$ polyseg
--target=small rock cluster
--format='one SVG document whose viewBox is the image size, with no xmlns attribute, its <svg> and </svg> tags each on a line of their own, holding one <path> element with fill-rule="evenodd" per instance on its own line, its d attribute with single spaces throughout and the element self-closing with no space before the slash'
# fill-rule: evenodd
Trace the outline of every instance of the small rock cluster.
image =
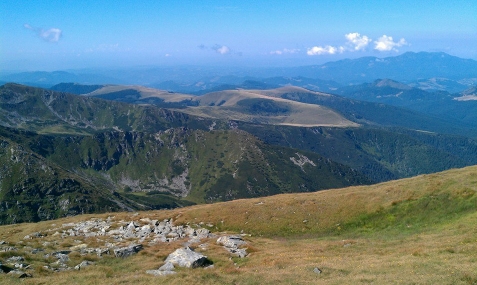
<svg viewBox="0 0 477 285">
<path fill-rule="evenodd" d="M 198 239 L 209 237 L 210 230 L 202 228 L 194 229 L 188 225 L 184 226 L 174 226 L 171 219 L 166 219 L 162 221 L 154 220 L 147 218 L 128 222 L 120 221 L 120 227 L 113 229 L 113 223 L 109 217 L 107 220 L 97 219 L 76 223 L 63 224 L 63 228 L 69 228 L 66 230 L 63 229 L 61 233 L 57 231 L 54 235 L 59 235 L 62 237 L 74 236 L 95 237 L 104 236 L 111 237 L 116 242 L 120 242 L 124 240 L 135 239 L 141 244 L 147 240 L 151 243 L 162 242 L 171 242 L 186 237 Z M 24 238 L 31 238 L 29 236 Z"/>
<path fill-rule="evenodd" d="M 186 247 L 178 249 L 169 255 L 165 261 L 165 264 L 158 269 L 145 271 L 146 273 L 158 276 L 163 276 L 177 273 L 174 270 L 176 266 L 188 268 L 205 267 L 213 267 L 212 262 L 203 255 L 186 246 Z M 233 235 L 229 236 L 218 237 L 217 244 L 223 245 L 224 248 L 231 253 L 241 258 L 247 256 L 246 249 L 241 247 L 247 244 L 242 238 L 241 236 Z"/>
<path fill-rule="evenodd" d="M 67 250 L 57 251 L 47 253 L 44 248 L 29 248 L 32 254 L 43 254 L 46 263 L 43 267 L 48 270 L 55 272 L 70 270 L 81 270 L 95 263 L 85 260 L 73 267 L 67 266 L 70 261 L 69 254 L 76 251 L 82 255 L 95 254 L 100 257 L 107 255 L 119 258 L 126 258 L 137 253 L 142 250 L 145 244 L 152 245 L 158 243 L 163 243 L 187 239 L 184 243 L 184 247 L 179 248 L 168 256 L 163 266 L 155 270 L 148 270 L 146 273 L 161 276 L 175 274 L 174 267 L 185 267 L 189 268 L 204 267 L 213 267 L 212 262 L 205 256 L 194 251 L 189 245 L 196 243 L 200 243 L 202 239 L 218 237 L 207 229 L 196 225 L 192 227 L 188 225 L 173 226 L 172 218 L 160 221 L 147 218 L 136 221 L 114 221 L 110 216 L 107 220 L 93 219 L 76 223 L 63 224 L 59 227 L 42 232 L 35 232 L 24 237 L 25 242 L 36 239 L 41 239 L 52 236 L 63 239 L 69 237 L 78 237 L 73 241 L 77 244 L 72 246 Z M 21 278 L 32 276 L 20 270 L 31 269 L 30 265 L 24 263 L 24 256 L 13 256 L 4 261 L 7 266 L 0 263 L 0 273 L 15 275 Z M 239 236 L 219 236 L 217 243 L 223 245 L 226 250 L 239 257 L 247 257 L 247 252 L 243 247 L 247 243 Z M 103 245 L 92 247 L 85 243 L 83 237 L 97 237 L 96 241 L 102 241 Z M 0 241 L 0 251 L 17 251 L 16 247 L 9 246 L 6 242 Z M 45 241 L 41 244 L 45 247 L 58 243 L 55 241 Z M 199 248 L 207 248 L 207 244 L 199 244 Z M 207 226 L 212 227 L 209 223 Z"/>
<path fill-rule="evenodd" d="M 230 236 L 224 236 L 220 237 L 217 241 L 218 244 L 223 245 L 226 250 L 235 255 L 241 258 L 246 257 L 247 253 L 245 248 L 239 248 L 242 246 L 247 244 L 242 238 L 242 237 L 237 235 L 234 235 Z"/>
</svg>

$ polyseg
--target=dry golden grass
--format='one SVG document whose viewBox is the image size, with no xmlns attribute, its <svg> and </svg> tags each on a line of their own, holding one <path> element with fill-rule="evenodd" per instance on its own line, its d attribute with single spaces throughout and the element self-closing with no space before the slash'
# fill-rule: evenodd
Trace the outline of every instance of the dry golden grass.
<svg viewBox="0 0 477 285">
<path fill-rule="evenodd" d="M 227 90 L 209 93 L 195 98 L 200 103 L 200 107 L 190 107 L 179 111 L 198 116 L 212 118 L 223 118 L 249 122 L 260 122 L 265 124 L 280 125 L 303 126 L 324 126 L 347 127 L 357 127 L 360 125 L 346 119 L 341 115 L 334 111 L 325 107 L 314 104 L 309 104 L 281 98 L 280 95 L 289 92 L 306 92 L 316 94 L 323 94 L 317 92 L 309 91 L 305 89 L 296 87 L 287 87 L 270 90 Z M 283 114 L 249 114 L 243 107 L 239 107 L 239 102 L 246 99 L 264 99 L 277 102 L 286 105 L 289 109 L 289 113 L 285 115 Z"/>
<path fill-rule="evenodd" d="M 446 199 L 459 201 L 472 198 L 477 190 L 477 166 L 364 187 L 355 187 L 313 193 L 280 195 L 270 197 L 198 206 L 165 211 L 141 212 L 135 215 L 131 213 L 119 213 L 99 215 L 86 215 L 32 224 L 11 225 L 0 227 L 0 239 L 15 243 L 34 231 L 46 231 L 64 223 L 82 221 L 95 217 L 104 219 L 112 215 L 116 221 L 138 220 L 142 218 L 158 219 L 173 218 L 175 224 L 212 223 L 211 231 L 241 232 L 252 233 L 244 237 L 249 244 L 250 255 L 243 259 L 233 258 L 212 239 L 202 241 L 210 246 L 204 253 L 214 262 L 214 268 L 182 269 L 177 270 L 178 274 L 166 277 L 156 277 L 145 274 L 146 270 L 155 269 L 162 265 L 167 255 L 182 245 L 182 241 L 145 247 L 139 254 L 125 259 L 106 258 L 96 259 L 96 265 L 83 270 L 58 273 L 33 272 L 34 278 L 21 280 L 0 276 L 0 284 L 187 284 L 200 282 L 206 284 L 477 284 L 477 211 L 465 211 L 434 224 L 416 220 L 404 228 L 373 228 L 367 231 L 346 226 L 357 216 L 368 213 L 391 213 L 386 211 L 425 197 L 436 197 L 447 193 Z M 67 247 L 75 241 L 66 239 L 56 243 L 55 247 Z M 54 243 L 54 237 L 49 235 L 39 240 Z M 34 239 L 21 242 L 25 245 L 41 242 Z M 443 209 L 437 208 L 425 214 L 437 214 Z M 313 273 L 315 266 L 322 270 L 321 274 Z M 74 262 L 79 262 L 82 257 L 73 255 Z"/>
</svg>

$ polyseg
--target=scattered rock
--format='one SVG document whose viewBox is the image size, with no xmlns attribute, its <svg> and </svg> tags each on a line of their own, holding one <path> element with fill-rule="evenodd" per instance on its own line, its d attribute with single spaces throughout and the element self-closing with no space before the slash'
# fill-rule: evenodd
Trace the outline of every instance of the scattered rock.
<svg viewBox="0 0 477 285">
<path fill-rule="evenodd" d="M 118 248 L 114 249 L 114 254 L 117 258 L 118 257 L 124 258 L 132 255 L 137 253 L 138 252 L 143 249 L 143 246 L 140 244 L 132 244 L 126 247 Z"/>
<path fill-rule="evenodd" d="M 180 248 L 175 251 L 168 256 L 165 261 L 166 263 L 170 263 L 179 267 L 194 268 L 202 266 L 208 263 L 207 257 L 199 253 L 195 252 L 189 247 Z"/>
<path fill-rule="evenodd" d="M 86 267 L 94 264 L 95 263 L 90 261 L 84 260 L 86 261 L 83 261 L 79 264 L 74 267 L 75 270 L 80 270 Z"/>
<path fill-rule="evenodd" d="M 238 247 L 248 244 L 239 236 L 233 235 L 231 236 L 223 236 L 221 237 L 217 240 L 217 244 L 223 245 L 226 250 L 235 255 L 241 258 L 245 257 L 249 254 L 247 254 L 246 249 L 240 248 Z"/>
<path fill-rule="evenodd" d="M 41 232 L 38 232 L 25 236 L 26 240 L 41 238 L 47 235 L 56 237 L 57 241 L 42 241 L 43 247 L 56 246 L 61 238 L 74 237 L 74 244 L 67 250 L 51 252 L 47 249 L 27 247 L 22 248 L 34 254 L 42 252 L 48 264 L 47 258 L 56 257 L 56 261 L 43 267 L 47 269 L 56 272 L 71 270 L 80 270 L 95 263 L 88 261 L 84 261 L 73 267 L 67 267 L 70 262 L 69 254 L 74 251 L 82 255 L 91 254 L 96 254 L 100 257 L 105 254 L 114 254 L 115 257 L 124 258 L 142 251 L 144 243 L 154 244 L 160 242 L 170 242 L 182 239 L 188 238 L 187 244 L 198 243 L 200 250 L 207 250 L 208 243 L 200 244 L 202 239 L 217 237 L 209 229 L 200 227 L 206 223 L 174 226 L 171 218 L 160 221 L 144 218 L 133 221 L 114 221 L 111 217 L 105 220 L 94 218 L 87 221 L 64 224 L 59 227 Z M 198 253 L 187 246 L 173 252 L 168 256 L 164 265 L 157 269 L 145 271 L 149 274 L 160 276 L 175 274 L 175 267 L 195 268 L 200 267 L 213 268 L 212 262 L 205 255 Z M 247 244 L 240 236 L 231 235 L 218 238 L 217 243 L 221 244 L 231 253 L 244 258 L 247 254 L 246 249 L 241 247 Z M 13 271 L 19 276 L 30 277 L 19 270 L 31 266 L 20 262 L 24 260 L 22 256 L 14 256 L 5 261 L 11 264 L 15 264 L 15 269 L 0 264 L 0 272 L 7 273 Z M 105 243 L 99 247 L 88 247 L 87 237 L 101 237 L 96 239 Z M 0 241 L 0 251 L 18 250 L 13 247 L 9 248 L 5 247 L 6 242 Z M 121 245 L 126 241 L 133 242 L 128 246 Z M 213 228 L 212 224 L 206 225 Z M 29 240 L 24 242 L 28 244 Z"/>
<path fill-rule="evenodd" d="M 0 250 L 0 252 L 4 252 L 15 251 L 18 249 L 15 247 L 8 246 L 6 247 L 2 247 Z"/>
<path fill-rule="evenodd" d="M 217 239 L 217 243 L 226 247 L 232 248 L 233 247 L 237 247 L 241 245 L 245 245 L 246 243 L 242 238 L 242 237 L 236 235 L 233 235 L 229 236 L 223 236 Z"/>
</svg>

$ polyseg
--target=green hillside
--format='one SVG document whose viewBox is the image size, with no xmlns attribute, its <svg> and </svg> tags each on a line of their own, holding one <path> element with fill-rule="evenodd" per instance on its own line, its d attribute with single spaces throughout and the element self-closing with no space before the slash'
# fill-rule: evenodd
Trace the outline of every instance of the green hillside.
<svg viewBox="0 0 477 285">
<path fill-rule="evenodd" d="M 281 193 L 304 192 L 370 183 L 369 179 L 348 167 L 325 159 L 316 154 L 282 147 L 266 145 L 244 131 L 195 131 L 178 128 L 152 134 L 139 132 L 106 132 L 88 136 L 68 136 L 38 135 L 33 133 L 0 128 L 0 136 L 5 142 L 0 158 L 4 166 L 4 177 L 0 184 L 3 202 L 19 201 L 8 206 L 2 221 L 4 223 L 49 219 L 74 214 L 125 209 L 147 209 L 170 208 L 198 203 L 222 201 L 240 198 L 257 197 Z M 65 208 L 74 210 L 43 209 L 50 204 L 49 194 L 61 200 L 64 191 L 77 195 L 81 193 L 97 193 L 105 203 L 91 198 L 77 202 L 76 198 L 67 202 Z M 20 211 L 38 211 L 41 206 L 46 215 L 19 215 Z M 23 150 L 21 158 L 14 154 L 13 144 L 17 148 Z M 75 186 L 64 186 L 63 176 Z M 56 171 L 45 171 L 46 166 Z M 122 201 L 117 206 L 113 201 Z"/>
</svg>

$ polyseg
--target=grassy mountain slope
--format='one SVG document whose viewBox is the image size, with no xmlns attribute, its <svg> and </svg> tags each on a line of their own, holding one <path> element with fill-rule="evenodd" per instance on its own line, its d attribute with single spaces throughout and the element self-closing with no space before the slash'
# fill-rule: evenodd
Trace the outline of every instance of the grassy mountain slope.
<svg viewBox="0 0 477 285">
<path fill-rule="evenodd" d="M 292 101 L 290 100 L 263 95 L 264 91 L 258 90 L 229 90 L 225 91 L 211 93 L 195 98 L 199 103 L 199 107 L 191 107 L 182 111 L 199 116 L 241 121 L 265 124 L 282 125 L 311 126 L 334 126 L 338 127 L 351 126 L 358 126 L 358 125 L 346 119 L 338 113 L 330 109 L 321 106 Z"/>
<path fill-rule="evenodd" d="M 220 234 L 244 232 L 250 256 L 242 259 L 231 257 L 225 253 L 222 247 L 215 244 L 216 237 L 206 241 L 208 245 L 206 250 L 196 247 L 214 263 L 214 268 L 181 269 L 176 275 L 161 277 L 148 276 L 144 271 L 161 266 L 169 253 L 182 246 L 182 241 L 167 244 L 145 245 L 145 249 L 139 254 L 123 259 L 118 259 L 107 257 L 95 258 L 96 264 L 79 271 L 53 273 L 42 270 L 32 271 L 33 278 L 21 280 L 6 276 L 0 283 L 9 284 L 36 284 L 40 283 L 57 284 L 88 284 L 100 282 L 146 284 L 158 282 L 170 284 L 181 284 L 201 281 L 208 284 L 387 284 L 475 284 L 477 280 L 475 257 L 477 232 L 474 227 L 477 220 L 477 167 L 463 168 L 375 185 L 311 193 L 289 194 L 253 199 L 246 199 L 214 204 L 200 205 L 175 210 L 141 212 L 136 215 L 117 213 L 113 216 L 106 214 L 93 217 L 121 221 L 174 218 L 176 224 L 194 224 L 202 222 L 209 224 L 212 231 Z M 52 250 L 65 250 L 76 244 L 98 242 L 84 237 L 69 237 L 56 244 L 54 232 L 60 224 L 89 220 L 93 216 L 78 216 L 55 221 L 4 226 L 0 227 L 0 238 L 17 247 L 15 254 L 26 254 L 35 267 L 42 266 L 41 258 L 29 253 L 32 246 L 40 247 L 39 241 L 33 240 L 22 241 L 23 237 L 36 231 L 47 234 L 40 241 L 48 241 Z M 313 272 L 314 268 L 320 268 L 321 274 Z M 11 255 L 4 254 L 0 259 L 5 259 Z M 80 257 L 69 254 L 79 262 Z"/>
<path fill-rule="evenodd" d="M 369 177 L 374 181 L 383 181 L 441 171 L 446 169 L 477 164 L 477 140 L 468 138 L 401 129 L 339 128 L 301 128 L 281 126 L 264 126 L 248 124 L 239 124 L 240 128 L 256 136 L 265 142 L 270 144 L 286 146 L 315 152 L 334 161 L 348 165 Z"/>
<path fill-rule="evenodd" d="M 14 84 L 7 84 L 0 87 L 0 124 L 7 127 L 21 128 L 42 133 L 92 133 L 103 130 L 144 131 L 153 131 L 163 130 L 173 127 L 190 127 L 206 129 L 213 122 L 206 120 L 199 120 L 192 118 L 186 114 L 157 108 L 152 106 L 143 106 L 79 96 L 20 85 Z"/>
<path fill-rule="evenodd" d="M 99 184 L 70 172 L 19 144 L 4 137 L 0 136 L 0 212 L 0 224 L 52 219 L 60 217 L 88 213 L 124 210 L 128 210 L 132 207 L 140 208 L 114 195 L 105 184 Z"/>
<path fill-rule="evenodd" d="M 10 212 L 2 221 L 4 223 L 56 218 L 73 213 L 58 211 L 41 216 L 21 216 L 18 211 L 25 209 L 32 211 L 51 203 L 43 193 L 57 188 L 69 192 L 78 195 L 86 188 L 89 192 L 102 193 L 102 199 L 124 201 L 128 209 L 168 208 L 197 203 L 212 202 L 292 192 L 305 192 L 368 183 L 370 179 L 346 166 L 327 160 L 316 154 L 282 147 L 266 145 L 247 133 L 235 130 L 206 132 L 181 129 L 171 129 L 153 134 L 137 132 L 112 132 L 98 133 L 92 136 L 61 136 L 41 135 L 1 128 L 0 137 L 25 150 L 22 163 L 14 164 L 16 158 L 11 156 L 6 145 L 1 157 L 5 166 L 5 179 L 1 185 L 2 193 L 9 193 L 0 201 L 19 201 L 9 206 Z M 82 202 L 93 204 L 88 208 L 71 200 L 68 204 L 75 209 L 82 209 L 80 213 L 105 211 L 104 202 L 86 199 Z M 64 189 L 62 180 L 57 177 L 57 171 L 67 178 L 80 181 L 72 183 L 79 186 Z M 58 170 L 48 173 L 38 160 Z M 29 196 L 36 196 L 34 204 L 29 202 Z M 27 187 L 28 191 L 17 190 Z M 109 211 L 118 209 L 110 206 Z M 36 163 L 27 163 L 30 159 Z"/>
</svg>

